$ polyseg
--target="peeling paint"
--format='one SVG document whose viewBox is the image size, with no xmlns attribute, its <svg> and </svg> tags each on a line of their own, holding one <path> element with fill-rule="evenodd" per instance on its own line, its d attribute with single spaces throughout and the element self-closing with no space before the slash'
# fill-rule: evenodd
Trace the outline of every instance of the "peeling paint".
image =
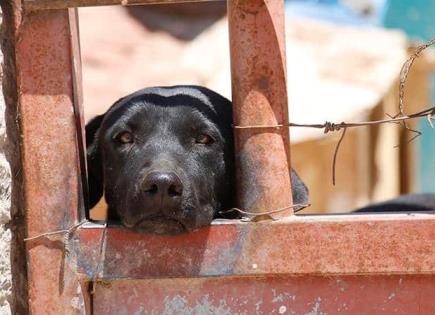
<svg viewBox="0 0 435 315">
<path fill-rule="evenodd" d="M 320 312 L 318 311 L 320 311 L 321 297 L 318 297 L 316 300 L 312 309 L 309 313 L 306 313 L 306 315 L 321 315 L 324 313 Z"/>
<path fill-rule="evenodd" d="M 119 310 L 116 315 L 128 315 L 128 310 L 126 308 L 123 308 L 119 309 Z"/>
<path fill-rule="evenodd" d="M 84 303 L 82 290 L 80 285 L 78 285 L 76 289 L 76 293 L 77 295 L 71 298 L 71 307 L 76 310 L 83 310 L 84 308 Z"/>
<path fill-rule="evenodd" d="M 346 285 L 345 293 L 340 291 L 335 278 L 317 276 L 313 277 L 281 276 L 249 277 L 223 277 L 123 280 L 112 281 L 111 288 L 97 284 L 94 303 L 95 307 L 95 314 L 120 314 L 119 309 L 125 309 L 129 315 L 137 314 L 170 315 L 244 314 L 248 315 L 291 314 L 300 315 L 349 314 L 377 314 L 383 310 L 386 314 L 396 314 L 394 310 L 399 309 L 398 314 L 435 314 L 434 285 L 435 275 L 415 276 L 403 276 L 404 280 L 402 287 L 398 290 L 398 283 L 400 276 L 353 276 L 339 277 Z M 360 289 L 363 282 L 364 288 Z"/>
<path fill-rule="evenodd" d="M 256 314 L 261 314 L 260 309 L 261 305 L 263 304 L 263 300 L 258 301 L 255 305 L 255 308 Z"/>
<path fill-rule="evenodd" d="M 342 303 L 340 307 L 339 306 L 337 310 L 339 311 L 343 311 L 343 310 L 347 311 L 348 309 L 348 307 L 346 303 Z"/>
<path fill-rule="evenodd" d="M 279 294 L 277 295 L 276 289 L 272 289 L 272 293 L 274 297 L 272 300 L 272 303 L 281 302 L 282 302 L 284 298 L 283 294 Z"/>
<path fill-rule="evenodd" d="M 198 315 L 207 314 L 222 315 L 245 314 L 231 311 L 227 306 L 225 300 L 221 299 L 217 306 L 209 299 L 209 295 L 205 295 L 201 301 L 202 302 L 197 302 L 195 306 L 190 307 L 187 300 L 184 296 L 176 295 L 171 298 L 167 297 L 164 300 L 164 306 L 163 315 Z"/>
<path fill-rule="evenodd" d="M 342 217 L 323 221 L 312 222 L 307 219 L 282 220 L 265 224 L 235 222 L 230 224 L 222 224 L 174 238 L 175 242 L 168 242 L 168 239 L 130 233 L 126 230 L 115 228 L 108 229 L 108 235 L 104 269 L 104 275 L 108 278 L 131 278 L 184 277 L 275 274 L 292 274 L 296 275 L 325 274 L 331 275 L 350 274 L 432 274 L 435 269 L 435 251 L 430 250 L 433 246 L 432 235 L 435 228 L 435 217 L 416 216 L 411 219 L 400 219 L 395 215 L 395 219 L 386 219 L 382 217 L 359 216 L 376 224 L 370 230 L 366 230 L 361 218 L 347 219 L 343 221 Z M 97 225 L 79 230 L 80 247 L 76 248 L 79 272 L 91 276 L 96 267 L 99 248 L 98 240 L 101 233 L 101 227 Z M 137 259 L 131 252 L 141 253 L 145 249 L 149 254 L 149 258 Z M 159 256 L 162 246 L 166 247 L 167 256 Z M 298 240 L 291 247 L 287 246 L 289 238 Z M 115 259 L 116 253 L 121 253 L 122 260 Z M 347 292 L 347 283 L 343 282 L 344 292 Z M 397 277 L 395 284 L 402 284 Z M 253 263 L 257 264 L 257 269 L 252 268 Z M 312 244 L 322 244 L 320 248 Z M 176 264 L 167 263 L 176 260 Z M 382 255 L 378 254 L 382 247 Z M 401 242 L 394 241 L 401 238 Z"/>
<path fill-rule="evenodd" d="M 77 297 L 73 297 L 71 300 L 71 305 L 73 309 L 75 309 L 79 310 L 83 308 L 83 303 L 81 303 L 79 298 Z"/>
<path fill-rule="evenodd" d="M 289 293 L 285 292 L 277 294 L 276 290 L 274 289 L 272 289 L 273 299 L 272 298 L 272 303 L 283 302 L 286 300 L 291 301 L 295 301 L 296 297 L 296 295 Z"/>
<path fill-rule="evenodd" d="M 146 314 L 145 312 L 145 308 L 142 306 L 140 306 L 138 310 L 134 312 L 134 315 L 139 315 Z"/>
</svg>

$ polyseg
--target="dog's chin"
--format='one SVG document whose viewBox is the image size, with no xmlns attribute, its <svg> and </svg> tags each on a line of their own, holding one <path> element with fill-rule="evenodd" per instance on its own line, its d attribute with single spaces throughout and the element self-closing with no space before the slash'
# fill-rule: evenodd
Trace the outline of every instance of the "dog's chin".
<svg viewBox="0 0 435 315">
<path fill-rule="evenodd" d="M 153 234 L 162 235 L 175 235 L 182 234 L 190 232 L 190 229 L 186 228 L 188 227 L 180 221 L 172 218 L 164 217 L 157 217 L 151 218 L 144 219 L 133 225 L 133 226 L 125 224 L 124 225 L 131 229 L 141 233 Z"/>
</svg>

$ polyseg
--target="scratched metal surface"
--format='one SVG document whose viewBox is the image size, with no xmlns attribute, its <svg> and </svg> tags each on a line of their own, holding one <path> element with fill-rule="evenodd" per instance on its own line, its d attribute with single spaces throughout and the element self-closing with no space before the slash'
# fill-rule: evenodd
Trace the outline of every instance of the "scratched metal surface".
<svg viewBox="0 0 435 315">
<path fill-rule="evenodd" d="M 73 108 L 73 81 L 71 59 L 71 39 L 68 10 L 46 12 L 30 13 L 23 16 L 21 23 L 17 25 L 16 61 L 17 85 L 19 97 L 19 116 L 22 135 L 21 141 L 22 153 L 22 171 L 24 179 L 23 193 L 25 202 L 27 234 L 31 237 L 44 233 L 67 228 L 77 220 L 79 209 L 83 206 L 79 193 L 79 175 L 76 131 Z M 81 312 L 81 296 L 76 279 L 74 266 L 65 262 L 63 255 L 63 246 L 61 237 L 52 239 L 42 238 L 27 243 L 28 281 L 31 314 L 75 314 Z"/>
<path fill-rule="evenodd" d="M 228 1 L 228 15 L 230 43 L 234 125 L 239 126 L 288 124 L 288 116 L 286 82 L 286 70 L 284 27 L 284 1 L 268 0 L 254 0 L 250 1 Z M 287 127 L 260 129 L 235 129 L 235 153 L 238 208 L 259 213 L 288 207 L 292 204 L 290 176 L 289 169 L 290 164 L 289 137 Z M 290 208 L 284 212 L 274 214 L 273 217 L 280 217 L 294 213 Z"/>
<path fill-rule="evenodd" d="M 209 228 L 205 228 L 190 234 L 170 237 L 138 234 L 116 227 L 109 228 L 101 260 L 102 270 L 101 277 L 106 280 L 128 278 L 206 277 L 240 275 L 266 275 L 281 274 L 304 275 L 320 274 L 328 275 L 383 274 L 435 274 L 435 216 L 426 214 L 413 215 L 399 214 L 397 215 L 373 215 L 294 217 L 277 222 L 259 223 L 238 223 L 230 222 L 215 224 Z M 102 228 L 95 225 L 88 225 L 79 230 L 76 241 L 80 248 L 76 250 L 79 272 L 85 277 L 92 277 L 100 258 L 99 252 Z"/>
<path fill-rule="evenodd" d="M 244 314 L 248 315 L 259 314 L 303 314 L 310 315 L 333 314 L 401 314 L 405 315 L 416 314 L 435 315 L 435 276 L 372 276 L 359 277 L 354 276 L 342 277 L 317 277 L 313 276 L 297 277 L 243 277 L 143 280 L 126 280 L 97 284 L 94 305 L 96 314 L 126 315 L 151 314 L 161 315 L 178 314 Z"/>
</svg>

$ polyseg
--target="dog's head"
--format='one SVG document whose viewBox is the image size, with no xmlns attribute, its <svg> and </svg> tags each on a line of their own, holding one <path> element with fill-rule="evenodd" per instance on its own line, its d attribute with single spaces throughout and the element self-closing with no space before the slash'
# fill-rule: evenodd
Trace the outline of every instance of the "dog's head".
<svg viewBox="0 0 435 315">
<path fill-rule="evenodd" d="M 109 209 L 109 219 L 118 219 L 127 227 L 146 232 L 172 234 L 190 231 L 209 224 L 218 211 L 232 206 L 233 179 L 234 175 L 233 162 L 232 110 L 230 101 L 214 92 L 202 87 L 190 86 L 175 86 L 143 89 L 119 100 L 104 114 L 93 119 L 86 127 L 90 206 L 95 205 L 104 193 Z"/>
</svg>

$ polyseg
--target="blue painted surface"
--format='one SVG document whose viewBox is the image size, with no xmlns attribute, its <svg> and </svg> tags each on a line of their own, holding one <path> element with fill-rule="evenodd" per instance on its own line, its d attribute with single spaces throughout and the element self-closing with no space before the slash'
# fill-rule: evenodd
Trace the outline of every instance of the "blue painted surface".
<svg viewBox="0 0 435 315">
<path fill-rule="evenodd" d="M 420 192 L 435 192 L 435 130 L 431 128 L 427 121 L 423 121 L 420 125 L 420 130 L 423 134 L 418 142 L 419 152 L 418 163 L 416 171 L 417 171 L 417 185 L 416 189 Z"/>
<path fill-rule="evenodd" d="M 286 16 L 300 16 L 333 22 L 337 24 L 344 24 L 356 26 L 369 26 L 381 24 L 386 0 L 371 0 L 371 13 L 368 15 L 362 15 L 355 12 L 341 1 L 339 0 L 286 0 Z"/>
<path fill-rule="evenodd" d="M 286 2 L 286 17 L 298 16 L 307 17 L 320 20 L 331 21 L 338 24 L 358 25 L 359 26 L 369 25 L 368 20 L 355 14 L 348 8 L 342 5 L 336 0 L 291 0 Z"/>
<path fill-rule="evenodd" d="M 435 0 L 389 0 L 385 8 L 383 20 L 385 27 L 394 28 L 398 28 L 406 32 L 411 39 L 422 41 L 427 41 L 435 36 Z M 417 139 L 417 165 L 415 165 L 416 189 L 419 192 L 435 192 L 435 130 L 431 128 L 426 120 L 421 120 L 419 128 L 423 133 L 421 137 Z M 432 79 L 432 104 L 435 104 L 435 76 Z"/>
<path fill-rule="evenodd" d="M 388 28 L 399 28 L 407 33 L 410 38 L 414 39 L 427 41 L 428 40 L 435 36 L 435 0 L 389 0 L 385 7 L 383 21 L 384 26 Z"/>
</svg>

